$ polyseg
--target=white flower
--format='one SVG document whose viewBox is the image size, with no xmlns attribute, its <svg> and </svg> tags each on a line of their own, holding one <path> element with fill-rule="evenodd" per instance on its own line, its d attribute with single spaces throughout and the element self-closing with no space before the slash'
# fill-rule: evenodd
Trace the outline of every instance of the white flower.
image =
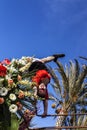
<svg viewBox="0 0 87 130">
<path fill-rule="evenodd" d="M 11 64 L 17 63 L 19 61 L 17 59 L 13 58 L 11 62 Z"/>
<path fill-rule="evenodd" d="M 10 68 L 10 73 L 17 72 L 16 67 L 15 69 L 12 65 Z"/>
<path fill-rule="evenodd" d="M 3 82 L 4 80 L 4 78 L 0 78 L 0 82 Z"/>
<path fill-rule="evenodd" d="M 6 75 L 5 77 L 7 80 L 10 79 L 9 75 Z"/>
<path fill-rule="evenodd" d="M 4 87 L 0 88 L 0 95 L 2 96 L 6 96 L 8 92 L 8 89 Z"/>
<path fill-rule="evenodd" d="M 21 60 L 25 61 L 26 62 L 28 58 L 29 57 L 23 56 L 22 56 Z"/>
<path fill-rule="evenodd" d="M 17 109 L 17 105 L 13 104 L 9 107 L 9 111 L 12 113 L 16 113 L 18 108 Z"/>
<path fill-rule="evenodd" d="M 21 59 L 19 61 L 20 64 L 25 65 L 26 65 L 26 61 L 25 61 Z"/>
<path fill-rule="evenodd" d="M 16 95 L 12 93 L 9 95 L 10 100 L 15 101 L 16 99 Z"/>
<path fill-rule="evenodd" d="M 16 59 L 14 57 L 11 62 L 15 62 Z"/>
</svg>

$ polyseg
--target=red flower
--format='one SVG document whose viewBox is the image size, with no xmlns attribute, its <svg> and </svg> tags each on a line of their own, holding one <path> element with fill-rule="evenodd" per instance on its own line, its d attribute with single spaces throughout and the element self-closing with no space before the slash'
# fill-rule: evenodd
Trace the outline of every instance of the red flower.
<svg viewBox="0 0 87 130">
<path fill-rule="evenodd" d="M 0 76 L 4 77 L 5 76 L 7 72 L 7 68 L 4 66 L 0 64 Z"/>
<path fill-rule="evenodd" d="M 9 65 L 11 63 L 9 59 L 5 59 L 2 61 L 2 65 L 3 64 Z"/>
</svg>

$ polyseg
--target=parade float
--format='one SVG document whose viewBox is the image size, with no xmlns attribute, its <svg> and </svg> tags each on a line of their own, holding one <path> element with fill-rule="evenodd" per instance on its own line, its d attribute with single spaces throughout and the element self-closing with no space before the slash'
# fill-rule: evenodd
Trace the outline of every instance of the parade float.
<svg viewBox="0 0 87 130">
<path fill-rule="evenodd" d="M 33 59 L 34 58 L 25 57 L 20 58 L 22 59 L 14 59 L 10 60 L 8 59 L 4 59 L 4 60 L 0 62 L 0 130 L 23 130 L 28 127 L 29 123 L 29 121 L 32 119 L 32 115 L 30 118 L 30 114 L 31 115 L 35 114 L 35 105 L 36 97 L 34 97 L 33 85 L 33 81 L 32 83 L 31 80 L 32 73 L 28 73 L 27 70 L 31 64 Z M 21 128 L 22 127 L 24 128 Z"/>
<path fill-rule="evenodd" d="M 44 108 L 44 112 L 42 116 L 45 117 L 47 114 L 47 109 L 48 104 L 47 100 L 48 98 L 47 85 L 50 81 L 51 76 L 45 64 L 46 63 L 51 61 L 58 60 L 56 59 L 62 57 L 66 56 L 63 54 L 57 54 L 44 58 L 40 59 L 32 57 L 27 57 L 25 56 L 20 59 L 15 59 L 13 58 L 12 60 L 6 59 L 0 62 L 0 130 L 22 130 L 29 129 L 29 125 L 32 118 L 37 114 L 37 110 L 36 105 L 38 99 L 43 101 Z"/>
</svg>

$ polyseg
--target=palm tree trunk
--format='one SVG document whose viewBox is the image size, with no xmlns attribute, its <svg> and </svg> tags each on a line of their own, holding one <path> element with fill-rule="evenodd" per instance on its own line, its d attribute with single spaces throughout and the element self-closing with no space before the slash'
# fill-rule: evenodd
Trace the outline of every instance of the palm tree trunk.
<svg viewBox="0 0 87 130">
<path fill-rule="evenodd" d="M 62 126 L 63 122 L 65 118 L 65 116 L 61 116 L 65 114 L 64 109 L 63 111 L 63 107 L 58 114 L 60 115 L 57 117 L 56 126 Z"/>
</svg>

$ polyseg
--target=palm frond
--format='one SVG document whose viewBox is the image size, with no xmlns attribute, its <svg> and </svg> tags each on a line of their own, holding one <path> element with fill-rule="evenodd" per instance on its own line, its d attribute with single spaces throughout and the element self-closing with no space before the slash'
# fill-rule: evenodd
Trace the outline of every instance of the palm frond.
<svg viewBox="0 0 87 130">
<path fill-rule="evenodd" d="M 79 56 L 79 58 L 86 60 L 87 60 L 87 58 L 82 56 Z"/>
<path fill-rule="evenodd" d="M 70 61 L 69 74 L 69 95 L 71 98 L 73 94 L 74 96 L 74 91 L 73 90 L 75 89 L 75 85 L 79 75 L 80 71 L 80 67 L 78 62 L 75 58 L 75 63 L 71 61 Z"/>
<path fill-rule="evenodd" d="M 58 61 L 56 61 L 56 63 L 59 68 L 58 67 L 58 71 L 61 75 L 63 84 L 65 90 L 68 91 L 68 87 L 69 83 L 68 84 L 68 79 L 65 72 L 62 64 Z"/>
<path fill-rule="evenodd" d="M 87 74 L 87 66 L 84 66 L 84 67 L 83 71 L 79 74 L 78 79 L 76 82 L 75 86 L 75 90 L 76 92 L 81 89 L 82 83 L 83 83 L 85 78 Z"/>
<path fill-rule="evenodd" d="M 76 78 L 75 71 L 75 64 L 71 61 L 70 61 L 69 74 L 69 88 L 72 92 L 73 87 L 74 89 L 75 79 L 76 81 L 75 76 Z"/>
<path fill-rule="evenodd" d="M 53 69 L 50 67 L 49 66 L 49 70 L 52 77 L 58 88 L 61 94 L 61 89 L 60 85 L 59 80 Z"/>
<path fill-rule="evenodd" d="M 76 58 L 75 61 L 75 65 L 76 75 L 76 79 L 77 81 L 80 71 L 80 66 Z"/>
<path fill-rule="evenodd" d="M 55 93 L 55 94 L 58 98 L 62 98 L 62 96 L 58 88 L 56 83 L 53 84 L 52 82 L 51 85 Z"/>
<path fill-rule="evenodd" d="M 65 73 L 69 81 L 69 68 L 67 64 L 65 64 Z"/>
<path fill-rule="evenodd" d="M 75 63 L 71 61 L 70 62 L 70 73 L 69 77 L 70 75 L 69 80 L 70 81 L 69 84 L 70 82 L 69 86 L 71 86 L 73 88 L 77 79 L 78 79 L 80 69 L 79 68 L 79 64 L 77 60 L 75 60 Z"/>
<path fill-rule="evenodd" d="M 82 125 L 85 126 L 87 125 L 87 116 L 85 115 L 82 122 Z"/>
<path fill-rule="evenodd" d="M 87 92 L 85 92 L 80 96 L 78 97 L 78 101 L 82 102 L 85 101 L 87 102 L 86 97 L 87 99 Z"/>
<path fill-rule="evenodd" d="M 58 101 L 58 100 L 55 96 L 50 93 L 49 94 L 49 100 L 50 100 L 57 103 Z"/>
</svg>

